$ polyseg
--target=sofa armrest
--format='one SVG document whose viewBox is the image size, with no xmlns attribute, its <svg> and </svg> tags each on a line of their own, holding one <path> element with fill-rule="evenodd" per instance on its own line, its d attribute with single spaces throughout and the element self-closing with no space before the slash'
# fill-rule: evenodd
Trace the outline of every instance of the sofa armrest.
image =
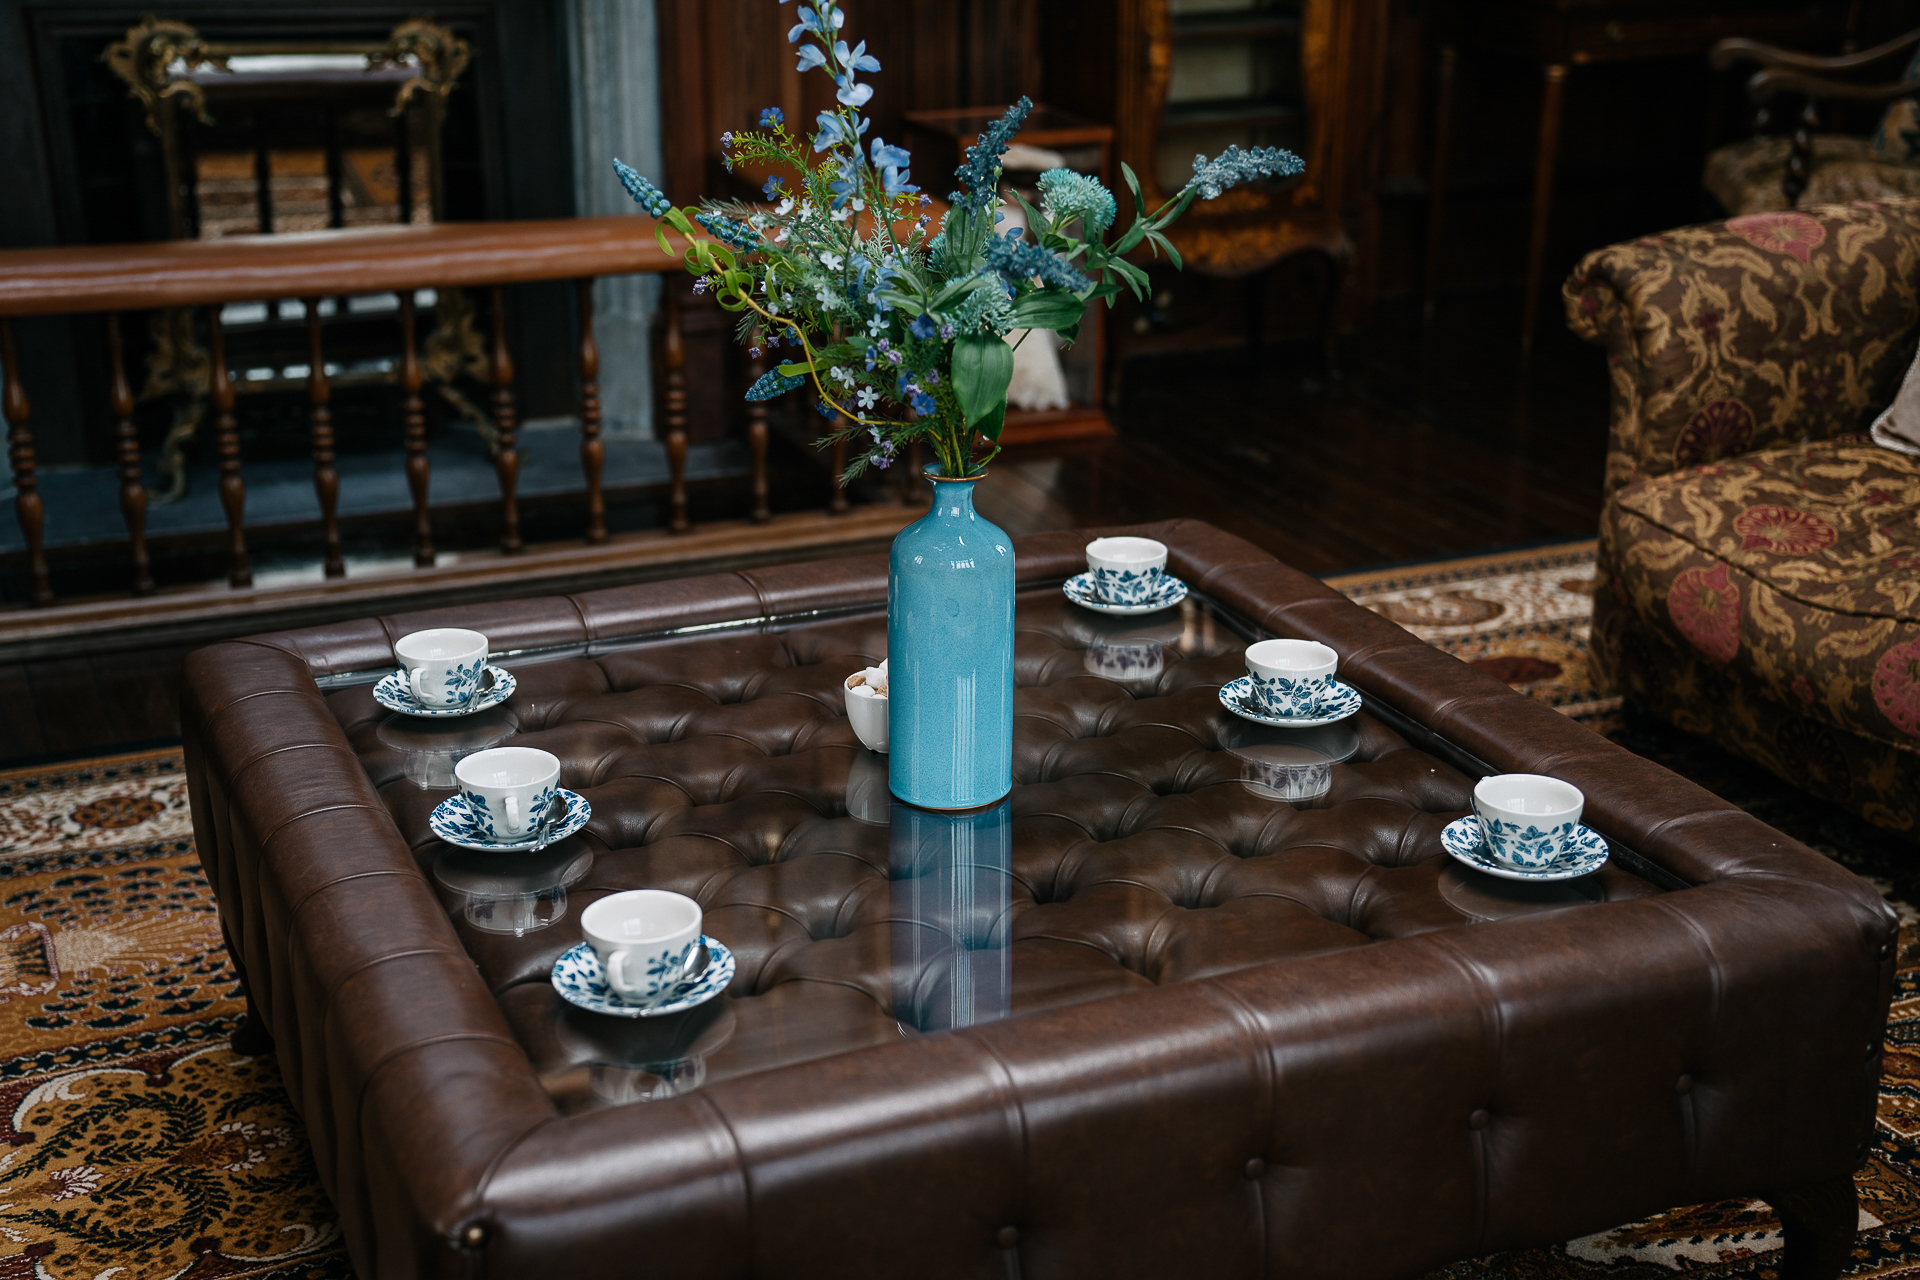
<svg viewBox="0 0 1920 1280">
<path fill-rule="evenodd" d="M 1609 493 L 1628 483 L 1752 450 L 1864 430 L 1895 393 L 1920 336 L 1920 200 L 1902 200 L 1753 215 L 1656 235 L 1598 250 L 1584 258 L 1562 289 L 1569 324 L 1576 334 L 1607 349 L 1612 383 L 1611 435 L 1605 484 Z"/>
</svg>

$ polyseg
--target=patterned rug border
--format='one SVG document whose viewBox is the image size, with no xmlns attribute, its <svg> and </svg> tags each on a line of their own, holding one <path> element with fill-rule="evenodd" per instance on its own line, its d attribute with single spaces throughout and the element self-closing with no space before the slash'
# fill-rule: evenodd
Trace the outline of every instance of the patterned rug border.
<svg viewBox="0 0 1920 1280">
<path fill-rule="evenodd" d="M 138 776 L 159 772 L 173 772 L 175 768 L 155 769 L 156 765 L 166 764 L 181 758 L 182 748 L 177 745 L 133 752 L 9 769 L 0 769 L 0 800 L 52 785 L 65 785 L 126 776 Z"/>
<path fill-rule="evenodd" d="M 1597 554 L 1598 538 L 1590 538 L 1546 545 L 1530 550 L 1499 552 L 1356 573 L 1332 575 L 1321 579 L 1327 585 L 1346 594 L 1364 586 L 1371 593 L 1440 585 L 1470 577 L 1481 578 L 1493 576 L 1502 571 L 1516 572 L 1531 568 L 1550 567 L 1557 560 L 1572 565 Z"/>
</svg>

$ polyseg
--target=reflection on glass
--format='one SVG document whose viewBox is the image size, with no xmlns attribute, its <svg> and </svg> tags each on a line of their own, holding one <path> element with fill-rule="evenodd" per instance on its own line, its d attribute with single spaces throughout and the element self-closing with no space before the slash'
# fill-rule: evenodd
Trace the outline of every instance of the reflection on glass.
<svg viewBox="0 0 1920 1280">
<path fill-rule="evenodd" d="M 858 750 L 850 767 L 846 788 L 846 805 L 849 816 L 867 825 L 888 826 L 891 820 L 891 808 L 896 803 L 889 790 L 887 757 L 863 747 Z"/>
<path fill-rule="evenodd" d="M 555 1032 L 571 1060 L 584 1066 L 586 1089 L 598 1105 L 612 1105 L 661 1100 L 696 1090 L 706 1081 L 708 1057 L 732 1038 L 737 1019 L 729 999 L 712 1000 L 682 1013 L 657 1018 L 615 1019 L 565 1005 Z"/>
<path fill-rule="evenodd" d="M 1152 619 L 1129 622 L 1101 619 L 1082 634 L 1086 644 L 1083 662 L 1086 670 L 1091 674 L 1119 682 L 1147 684 L 1157 680 L 1166 668 L 1166 647 L 1184 644 L 1187 632 L 1185 602 L 1181 614 L 1166 613 Z"/>
<path fill-rule="evenodd" d="M 566 916 L 568 887 L 579 882 L 591 867 L 594 854 L 577 835 L 542 850 L 505 854 L 448 846 L 431 867 L 435 882 L 464 898 L 463 917 L 470 926 L 484 932 L 519 936 L 548 927 Z"/>
<path fill-rule="evenodd" d="M 892 806 L 890 839 L 891 937 L 895 1014 L 905 1032 L 928 1032 L 1005 1018 L 1011 1008 L 1009 939 L 1012 842 L 1010 800 L 987 808 L 959 814 L 926 811 L 895 801 Z"/>
<path fill-rule="evenodd" d="M 1240 764 L 1241 777 L 1254 792 L 1268 798 L 1301 804 L 1319 799 L 1331 791 L 1333 766 L 1351 758 L 1359 748 L 1359 731 L 1350 720 L 1308 729 L 1282 729 L 1240 721 L 1229 727 L 1223 745 Z"/>
<path fill-rule="evenodd" d="M 518 718 L 504 704 L 481 712 L 452 719 L 438 720 L 392 714 L 377 727 L 377 741 L 402 754 L 406 778 L 422 789 L 451 788 L 455 785 L 453 769 L 466 755 L 498 745 L 518 731 Z"/>
<path fill-rule="evenodd" d="M 1438 889 L 1443 899 L 1476 922 L 1486 922 L 1605 901 L 1607 895 L 1595 876 L 1584 876 L 1577 879 L 1540 883 L 1505 880 L 1448 860 L 1439 875 Z"/>
</svg>

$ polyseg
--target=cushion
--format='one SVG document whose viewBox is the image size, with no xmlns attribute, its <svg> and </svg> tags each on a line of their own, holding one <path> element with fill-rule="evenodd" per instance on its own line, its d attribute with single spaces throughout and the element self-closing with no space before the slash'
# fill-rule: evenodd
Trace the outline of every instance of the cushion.
<svg viewBox="0 0 1920 1280">
<path fill-rule="evenodd" d="M 1608 584 L 1616 603 L 1657 634 L 1670 637 L 1703 683 L 1740 686 L 1815 721 L 1910 751 L 1920 748 L 1920 459 L 1882 449 L 1856 434 L 1733 457 L 1632 484 L 1619 491 L 1606 517 L 1614 571 Z"/>
<path fill-rule="evenodd" d="M 1799 208 L 1920 195 L 1920 165 L 1897 163 L 1875 150 L 1871 139 L 1822 133 L 1813 139 L 1813 166 L 1806 189 L 1799 198 Z M 1718 148 L 1709 154 L 1702 183 L 1732 217 L 1789 208 L 1782 186 L 1792 139 L 1779 135 L 1761 135 Z"/>
</svg>

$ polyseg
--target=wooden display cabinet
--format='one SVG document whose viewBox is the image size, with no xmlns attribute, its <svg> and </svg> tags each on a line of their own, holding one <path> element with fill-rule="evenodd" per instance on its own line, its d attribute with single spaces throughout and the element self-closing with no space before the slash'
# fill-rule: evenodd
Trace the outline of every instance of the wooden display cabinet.
<svg viewBox="0 0 1920 1280">
<path fill-rule="evenodd" d="M 1168 233 L 1191 269 L 1215 276 L 1240 276 L 1260 271 L 1297 252 L 1313 249 L 1345 262 L 1353 250 L 1346 215 L 1367 203 L 1368 132 L 1383 71 L 1387 21 L 1387 0 L 1101 0 L 1097 3 L 1042 6 L 1041 46 L 1048 100 L 1064 109 L 1115 122 L 1115 151 L 1139 176 L 1151 209 L 1185 184 L 1195 154 L 1216 155 L 1228 145 L 1288 147 L 1306 159 L 1306 172 L 1294 179 L 1233 189 L 1212 202 L 1197 202 Z"/>
</svg>

